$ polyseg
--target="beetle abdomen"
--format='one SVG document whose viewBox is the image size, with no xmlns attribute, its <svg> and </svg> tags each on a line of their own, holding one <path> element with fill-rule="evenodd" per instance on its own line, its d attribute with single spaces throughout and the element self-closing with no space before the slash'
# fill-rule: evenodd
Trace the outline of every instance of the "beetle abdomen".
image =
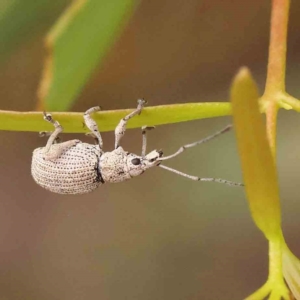
<svg viewBox="0 0 300 300">
<path fill-rule="evenodd" d="M 62 152 L 57 158 L 47 158 L 44 152 L 44 148 L 38 148 L 34 150 L 32 159 L 31 172 L 34 179 L 39 185 L 46 189 L 59 194 L 82 194 L 90 192 L 97 188 L 101 184 L 102 180 L 100 172 L 98 168 L 100 155 L 100 150 L 98 145 L 93 145 L 77 141 L 78 143 Z M 62 147 L 64 143 L 51 145 L 51 152 L 55 152 L 56 148 Z"/>
</svg>

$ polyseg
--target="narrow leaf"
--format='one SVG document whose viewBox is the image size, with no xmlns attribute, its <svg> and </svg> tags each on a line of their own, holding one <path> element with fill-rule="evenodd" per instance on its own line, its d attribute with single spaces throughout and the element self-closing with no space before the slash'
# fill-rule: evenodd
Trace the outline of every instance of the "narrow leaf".
<svg viewBox="0 0 300 300">
<path fill-rule="evenodd" d="M 280 238 L 281 226 L 279 192 L 276 169 L 269 145 L 267 141 L 265 126 L 263 119 L 259 111 L 258 101 L 259 97 L 256 85 L 248 69 L 242 68 L 238 73 L 233 82 L 231 90 L 231 96 L 234 124 L 236 132 L 239 152 L 242 165 L 245 187 L 246 192 L 252 216 L 256 224 L 264 233 L 268 239 Z"/>
<path fill-rule="evenodd" d="M 286 244 L 285 244 L 283 248 L 283 269 L 284 277 L 287 283 L 295 298 L 295 299 L 299 300 L 300 298 L 300 262 L 298 258 L 290 251 Z"/>
<path fill-rule="evenodd" d="M 133 11 L 136 4 L 136 0 L 76 0 L 72 4 L 61 17 L 48 36 L 46 42 L 49 53 L 45 65 L 43 78 L 39 90 L 40 108 L 45 108 L 49 110 L 65 110 L 69 108 L 76 97 L 82 89 L 84 85 L 95 68 L 103 59 L 109 49 L 124 26 L 125 21 Z"/>
<path fill-rule="evenodd" d="M 133 119 L 128 123 L 127 128 L 132 128 L 141 127 L 144 125 L 155 125 L 168 124 L 194 120 L 208 118 L 231 115 L 231 108 L 229 103 L 189 103 L 185 104 L 166 105 L 151 107 L 146 107 L 140 115 Z M 27 112 L 5 111 L 0 111 L 0 130 L 19 131 L 36 131 L 34 132 L 54 130 L 49 123 L 44 121 L 42 112 Z M 64 133 L 80 133 L 88 131 L 83 125 L 83 113 L 57 112 L 52 116 L 59 121 L 64 128 Z M 122 110 L 104 111 L 94 114 L 93 117 L 97 122 L 101 131 L 110 131 L 114 129 L 118 123 L 124 116 L 132 111 L 132 109 Z"/>
</svg>

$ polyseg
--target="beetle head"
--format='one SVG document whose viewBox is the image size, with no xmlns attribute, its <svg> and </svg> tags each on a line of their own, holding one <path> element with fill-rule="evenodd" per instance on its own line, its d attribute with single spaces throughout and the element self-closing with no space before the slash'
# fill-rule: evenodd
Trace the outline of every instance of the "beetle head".
<svg viewBox="0 0 300 300">
<path fill-rule="evenodd" d="M 163 153 L 161 150 L 157 151 L 158 150 L 154 150 L 150 152 L 150 153 L 143 157 L 133 154 L 129 154 L 127 158 L 127 163 L 129 170 L 129 172 L 132 177 L 140 175 L 145 171 L 150 168 L 156 166 L 157 166 L 162 162 L 158 159 L 162 157 Z"/>
</svg>

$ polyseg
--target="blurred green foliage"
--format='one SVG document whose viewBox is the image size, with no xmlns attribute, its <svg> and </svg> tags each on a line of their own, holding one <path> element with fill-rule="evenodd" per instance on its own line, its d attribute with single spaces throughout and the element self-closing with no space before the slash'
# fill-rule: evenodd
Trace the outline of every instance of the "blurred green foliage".
<svg viewBox="0 0 300 300">
<path fill-rule="evenodd" d="M 69 7 L 58 21 L 48 36 L 47 43 L 49 53 L 44 69 L 44 76 L 41 83 L 40 94 L 40 106 L 52 111 L 63 110 L 67 110 L 72 104 L 95 68 L 102 60 L 109 49 L 116 39 L 122 28 L 124 28 L 123 23 L 133 11 L 136 5 L 136 0 L 113 0 L 109 1 L 101 0 L 77 0 Z"/>
<path fill-rule="evenodd" d="M 0 62 L 3 62 L 12 51 L 26 40 L 31 38 L 36 34 L 42 31 L 47 26 L 49 26 L 53 15 L 57 12 L 61 11 L 62 9 L 70 0 L 51 1 L 51 0 L 28 1 L 20 0 L 6 0 L 0 2 Z"/>
<path fill-rule="evenodd" d="M 133 12 L 138 1 L 132 0 L 114 0 L 110 1 L 100 0 L 78 0 L 70 2 L 69 0 L 57 1 L 44 0 L 34 1 L 11 0 L 13 1 L 0 1 L 0 41 L 0 62 L 5 60 L 12 51 L 25 41 L 32 38 L 42 30 L 53 25 L 55 12 L 61 11 L 66 4 L 71 3 L 53 27 L 46 39 L 46 45 L 48 49 L 48 56 L 44 68 L 44 75 L 42 79 L 40 93 L 40 106 L 52 110 L 67 110 L 74 101 L 93 71 L 98 65 L 113 44 L 122 29 L 125 22 Z"/>
</svg>

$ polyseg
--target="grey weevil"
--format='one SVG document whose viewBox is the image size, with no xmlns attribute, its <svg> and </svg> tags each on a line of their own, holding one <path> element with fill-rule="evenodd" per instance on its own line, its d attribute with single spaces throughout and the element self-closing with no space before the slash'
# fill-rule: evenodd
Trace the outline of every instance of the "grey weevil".
<svg viewBox="0 0 300 300">
<path fill-rule="evenodd" d="M 82 194 L 91 192 L 104 183 L 116 183 L 124 181 L 140 175 L 150 168 L 157 166 L 193 180 L 200 181 L 212 181 L 227 184 L 233 186 L 243 186 L 243 184 L 216 178 L 201 178 L 189 175 L 161 164 L 165 160 L 171 159 L 183 152 L 184 150 L 206 142 L 230 130 L 232 126 L 230 125 L 210 136 L 196 142 L 180 147 L 178 151 L 171 155 L 164 157 L 162 150 L 154 150 L 146 155 L 146 146 L 147 144 L 146 131 L 155 127 L 142 126 L 142 152 L 141 156 L 124 151 L 120 144 L 120 140 L 124 136 L 128 120 L 136 115 L 140 114 L 145 104 L 145 100 L 139 99 L 138 104 L 136 109 L 121 120 L 115 130 L 115 149 L 110 152 L 104 152 L 102 139 L 96 123 L 92 118 L 91 114 L 100 110 L 100 107 L 94 107 L 87 110 L 83 115 L 85 124 L 97 141 L 97 145 L 88 144 L 76 139 L 60 143 L 58 141 L 58 136 L 63 130 L 62 126 L 56 121 L 52 117 L 50 113 L 44 113 L 44 119 L 48 122 L 52 123 L 55 129 L 50 135 L 45 147 L 41 147 L 34 150 L 32 159 L 31 172 L 36 183 L 49 191 L 61 194 Z M 49 135 L 45 132 L 40 135 Z"/>
</svg>

